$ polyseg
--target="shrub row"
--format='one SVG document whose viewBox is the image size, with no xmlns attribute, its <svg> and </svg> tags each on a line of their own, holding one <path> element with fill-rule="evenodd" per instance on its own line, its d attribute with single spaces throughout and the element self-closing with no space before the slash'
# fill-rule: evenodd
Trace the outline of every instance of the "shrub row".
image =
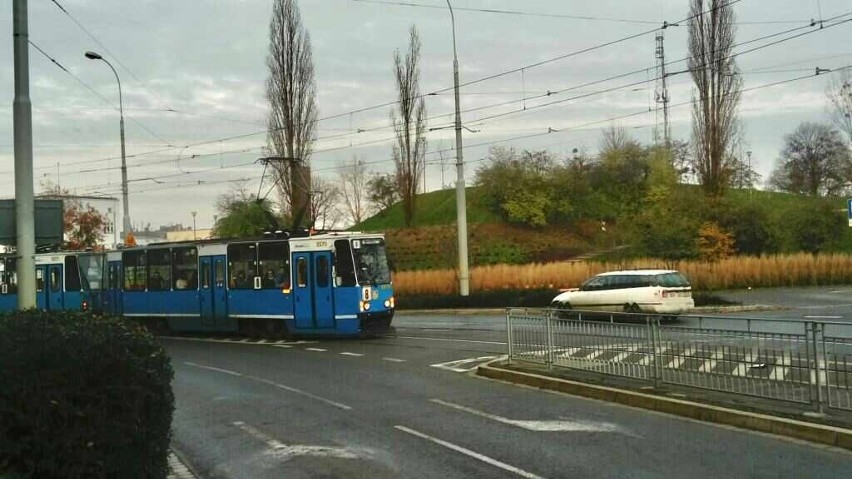
<svg viewBox="0 0 852 479">
<path fill-rule="evenodd" d="M 168 356 L 152 336 L 139 326 L 116 319 L 89 316 L 78 313 L 27 311 L 0 315 L 0 468 L 0 477 L 69 478 L 82 477 L 165 478 L 168 471 L 167 458 L 174 401 L 171 385 L 173 373 Z"/>
</svg>

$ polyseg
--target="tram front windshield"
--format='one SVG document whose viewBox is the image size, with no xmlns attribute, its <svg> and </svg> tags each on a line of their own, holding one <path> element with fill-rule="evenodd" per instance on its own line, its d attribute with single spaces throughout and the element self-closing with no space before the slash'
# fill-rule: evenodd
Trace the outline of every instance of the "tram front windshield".
<svg viewBox="0 0 852 479">
<path fill-rule="evenodd" d="M 86 290 L 95 291 L 103 289 L 104 285 L 104 276 L 105 270 L 104 266 L 105 254 L 90 254 L 88 255 L 79 255 L 78 262 L 84 289 Z"/>
<path fill-rule="evenodd" d="M 379 238 L 367 239 L 353 240 L 352 243 L 359 284 L 366 285 L 387 284 L 391 281 L 384 240 Z"/>
</svg>

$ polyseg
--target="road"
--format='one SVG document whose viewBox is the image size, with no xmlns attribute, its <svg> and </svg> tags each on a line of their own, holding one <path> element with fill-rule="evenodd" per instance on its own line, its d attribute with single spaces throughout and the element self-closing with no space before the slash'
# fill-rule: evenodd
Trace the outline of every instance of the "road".
<svg viewBox="0 0 852 479">
<path fill-rule="evenodd" d="M 542 477 L 635 478 L 788 477 L 845 477 L 852 468 L 852 453 L 584 399 L 480 379 L 466 372 L 482 361 L 505 352 L 505 339 L 499 335 L 503 315 L 400 315 L 395 320 L 398 336 L 372 340 L 291 341 L 283 344 L 240 344 L 163 339 L 175 367 L 176 406 L 173 444 L 205 478 L 324 477 Z"/>
</svg>

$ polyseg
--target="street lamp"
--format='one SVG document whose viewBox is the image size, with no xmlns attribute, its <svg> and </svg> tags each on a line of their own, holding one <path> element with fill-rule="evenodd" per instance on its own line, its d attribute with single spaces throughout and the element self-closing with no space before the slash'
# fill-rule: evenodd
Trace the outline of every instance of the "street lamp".
<svg viewBox="0 0 852 479">
<path fill-rule="evenodd" d="M 458 238 L 459 270 L 459 292 L 461 296 L 469 296 L 469 277 L 467 227 L 466 212 L 466 196 L 462 147 L 462 127 L 460 113 L 458 61 L 457 57 L 454 15 L 451 3 L 447 0 L 451 16 L 454 62 L 453 60 L 455 104 L 455 127 L 457 166 L 458 179 L 456 185 L 457 220 Z"/>
<path fill-rule="evenodd" d="M 85 57 L 92 60 L 100 60 L 106 63 L 113 72 L 118 83 L 120 114 L 120 127 L 121 159 L 122 190 L 123 212 L 123 225 L 122 238 L 125 243 L 128 237 L 132 232 L 131 221 L 129 211 L 127 170 L 125 152 L 125 137 L 122 96 L 121 86 L 119 77 L 113 66 L 99 54 L 91 51 L 86 51 Z"/>
</svg>

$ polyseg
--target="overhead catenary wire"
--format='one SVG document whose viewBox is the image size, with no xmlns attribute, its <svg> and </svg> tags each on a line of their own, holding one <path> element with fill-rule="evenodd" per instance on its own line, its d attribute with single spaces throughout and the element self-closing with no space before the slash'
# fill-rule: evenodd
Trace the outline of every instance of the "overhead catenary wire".
<svg viewBox="0 0 852 479">
<path fill-rule="evenodd" d="M 543 132 L 484 142 L 465 144 L 465 149 L 487 146 L 571 132 L 614 121 L 637 117 L 651 113 L 648 109 L 644 109 L 636 111 L 570 126 L 556 128 Z M 817 74 L 814 70 L 814 73 L 742 89 L 739 93 L 746 93 L 814 78 L 825 74 Z M 670 104 L 670 108 L 678 108 L 695 104 L 699 100 L 689 100 L 681 102 Z M 107 195 L 112 190 L 102 191 L 99 189 L 115 185 L 107 184 L 105 185 L 97 185 L 88 187 Z M 365 165 L 380 164 L 392 161 L 386 159 L 362 162 Z M 329 171 L 341 168 L 338 166 L 328 166 L 330 167 L 317 168 L 313 171 Z M 255 162 L 249 162 L 228 166 L 227 169 L 252 165 Z M 843 70 L 852 69 L 852 64 L 832 69 L 833 73 Z M 197 171 L 197 173 L 216 171 L 224 168 L 211 168 Z M 154 177 L 158 179 L 180 176 L 182 174 L 173 174 Z M 435 150 L 426 153 L 427 156 L 439 154 L 442 150 Z M 147 181 L 152 178 L 145 178 L 138 181 Z M 157 189 L 169 189 L 169 185 Z M 434 160 L 430 163 L 435 164 L 441 160 Z M 183 187 L 177 185 L 173 187 Z"/>
<path fill-rule="evenodd" d="M 650 81 L 646 79 L 641 81 L 602 90 L 535 106 L 538 108 L 594 95 L 607 93 Z M 768 44 L 764 44 L 745 51 L 737 52 L 731 55 L 732 57 L 748 53 L 799 37 L 806 34 L 815 32 L 813 31 L 802 33 L 798 35 L 777 40 Z M 391 138 L 382 138 L 384 139 L 375 140 L 349 146 L 343 146 L 317 150 L 317 154 L 325 152 L 335 151 L 372 144 L 380 143 L 393 140 Z M 738 46 L 753 43 L 760 40 L 775 37 L 782 33 L 789 33 L 800 28 L 796 28 L 782 32 L 775 33 L 740 43 Z M 479 122 L 499 117 L 503 117 L 520 112 L 517 110 L 489 117 L 476 119 L 472 122 Z M 81 170 L 80 173 L 87 173 L 99 171 L 104 171 L 107 169 L 93 169 L 91 170 Z M 168 159 L 157 162 L 149 162 L 145 165 L 171 162 L 173 159 Z M 852 19 L 847 19 L 829 25 L 829 27 L 852 21 Z M 261 147 L 253 147 L 255 148 L 243 149 L 226 153 L 242 152 L 249 151 Z M 836 16 L 828 20 L 833 20 L 852 14 L 852 12 L 845 14 Z M 193 158 L 216 155 L 215 154 L 203 154 L 193 155 Z M 630 72 L 626 74 L 617 75 L 609 78 L 616 78 L 629 75 L 635 72 Z M 589 85 L 585 84 L 580 86 L 570 88 L 573 89 Z M 383 163 L 387 160 L 381 160 L 376 163 Z M 684 61 L 684 59 L 675 61 L 676 62 Z M 684 73 L 689 70 L 685 71 L 675 73 Z M 603 81 L 597 81 L 592 83 L 598 83 Z M 436 152 L 429 152 L 430 155 Z M 644 69 L 636 71 L 646 71 Z M 442 152 L 451 150 L 441 150 Z M 564 91 L 571 90 L 566 88 Z"/>
<path fill-rule="evenodd" d="M 334 151 L 336 150 L 345 149 L 345 147 L 339 147 L 335 148 L 330 148 L 326 150 L 319 150 L 318 153 L 326 151 Z M 382 139 L 384 140 L 379 140 L 363 143 L 366 144 L 373 144 L 385 141 L 389 141 L 389 139 Z M 250 135 L 239 135 L 230 137 L 222 140 L 226 140 L 232 138 L 240 138 L 240 137 L 244 138 Z M 164 163 L 173 160 L 169 159 L 163 161 Z M 356 144 L 355 147 L 361 146 L 364 144 Z M 168 151 L 169 149 L 167 148 L 159 151 Z M 139 156 L 137 155 L 130 155 L 133 156 Z M 638 71 L 644 71 L 644 69 Z M 221 139 L 216 141 L 222 141 Z M 778 35 L 777 33 L 773 35 Z M 95 171 L 100 171 L 99 169 Z"/>
<path fill-rule="evenodd" d="M 667 27 L 666 23 L 663 26 L 623 37 L 600 44 L 574 51 L 555 57 L 490 75 L 466 82 L 459 86 L 463 87 L 490 80 L 515 73 L 523 69 L 530 69 L 617 44 L 652 33 Z M 267 129 L 250 133 L 202 141 L 180 146 L 172 146 L 173 149 L 202 146 L 218 142 L 236 140 L 268 133 L 275 130 Z M 314 121 L 318 122 L 330 120 L 389 106 L 396 104 L 396 100 L 360 108 L 323 117 Z M 455 87 L 446 87 L 420 96 L 427 96 L 437 94 L 452 90 Z M 679 23 L 712 11 L 709 9 L 679 20 L 673 23 Z M 733 5 L 743 0 L 731 0 L 725 5 Z M 144 156 L 147 152 L 137 153 L 137 156 Z"/>
</svg>

